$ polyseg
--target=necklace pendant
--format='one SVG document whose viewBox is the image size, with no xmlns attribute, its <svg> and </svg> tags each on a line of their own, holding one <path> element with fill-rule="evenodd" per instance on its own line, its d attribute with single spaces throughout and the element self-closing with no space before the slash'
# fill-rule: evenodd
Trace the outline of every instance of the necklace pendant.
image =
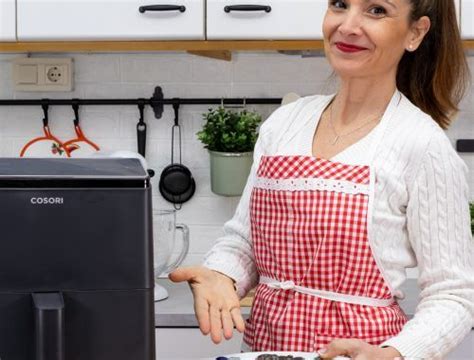
<svg viewBox="0 0 474 360">
<path fill-rule="evenodd" d="M 332 145 L 335 145 L 339 138 L 339 137 L 337 134 L 332 142 Z"/>
</svg>

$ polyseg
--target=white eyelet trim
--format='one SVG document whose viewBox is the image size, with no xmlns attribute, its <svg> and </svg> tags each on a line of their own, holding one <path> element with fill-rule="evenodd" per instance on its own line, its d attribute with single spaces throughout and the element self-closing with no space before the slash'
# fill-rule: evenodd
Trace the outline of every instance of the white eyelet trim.
<svg viewBox="0 0 474 360">
<path fill-rule="evenodd" d="M 315 190 L 332 191 L 340 193 L 355 194 L 369 194 L 369 185 L 359 184 L 353 182 L 342 180 L 338 180 L 318 178 L 279 179 L 270 179 L 261 177 L 257 177 L 254 186 L 261 189 L 277 191 L 310 191 Z"/>
</svg>

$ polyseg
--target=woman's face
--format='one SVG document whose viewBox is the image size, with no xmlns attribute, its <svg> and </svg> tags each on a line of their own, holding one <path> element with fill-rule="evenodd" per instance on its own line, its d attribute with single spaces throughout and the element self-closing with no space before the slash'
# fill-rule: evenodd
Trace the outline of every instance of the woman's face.
<svg viewBox="0 0 474 360">
<path fill-rule="evenodd" d="M 411 10 L 409 0 L 329 0 L 328 8 L 323 25 L 323 30 L 326 56 L 337 74 L 342 77 L 361 77 L 385 75 L 389 72 L 396 72 L 397 66 L 405 50 L 409 48 L 414 36 L 409 19 Z"/>
</svg>

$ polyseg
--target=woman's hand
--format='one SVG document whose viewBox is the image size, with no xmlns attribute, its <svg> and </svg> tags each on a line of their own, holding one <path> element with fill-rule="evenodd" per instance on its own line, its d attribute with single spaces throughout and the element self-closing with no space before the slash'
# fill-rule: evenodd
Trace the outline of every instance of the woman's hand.
<svg viewBox="0 0 474 360">
<path fill-rule="evenodd" d="M 387 360 L 402 359 L 401 355 L 395 348 L 391 347 L 382 348 L 378 346 L 369 344 L 359 339 L 335 339 L 330 342 L 326 348 L 318 351 L 322 359 L 330 359 L 337 356 L 348 356 L 353 360 Z"/>
<path fill-rule="evenodd" d="M 211 334 L 212 341 L 217 344 L 222 341 L 222 331 L 226 340 L 232 337 L 234 325 L 240 333 L 246 328 L 241 313 L 239 300 L 232 279 L 225 275 L 201 266 L 179 268 L 171 273 L 168 277 L 174 282 L 188 281 L 194 296 L 194 308 L 201 332 L 205 335 Z"/>
</svg>

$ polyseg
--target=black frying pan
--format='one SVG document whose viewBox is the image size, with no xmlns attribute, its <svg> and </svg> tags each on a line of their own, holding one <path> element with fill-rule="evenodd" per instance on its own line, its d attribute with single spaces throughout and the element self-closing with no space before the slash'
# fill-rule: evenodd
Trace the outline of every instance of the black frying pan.
<svg viewBox="0 0 474 360">
<path fill-rule="evenodd" d="M 159 184 L 159 190 L 164 199 L 172 203 L 173 203 L 176 209 L 180 209 L 182 203 L 186 202 L 191 199 L 195 192 L 196 186 L 195 181 L 189 169 L 181 163 L 181 131 L 178 119 L 178 110 L 179 104 L 173 104 L 175 111 L 175 123 L 172 128 L 171 155 L 171 164 L 164 168 L 161 174 Z M 178 131 L 179 155 L 179 163 L 174 163 L 174 139 L 175 131 Z"/>
</svg>

